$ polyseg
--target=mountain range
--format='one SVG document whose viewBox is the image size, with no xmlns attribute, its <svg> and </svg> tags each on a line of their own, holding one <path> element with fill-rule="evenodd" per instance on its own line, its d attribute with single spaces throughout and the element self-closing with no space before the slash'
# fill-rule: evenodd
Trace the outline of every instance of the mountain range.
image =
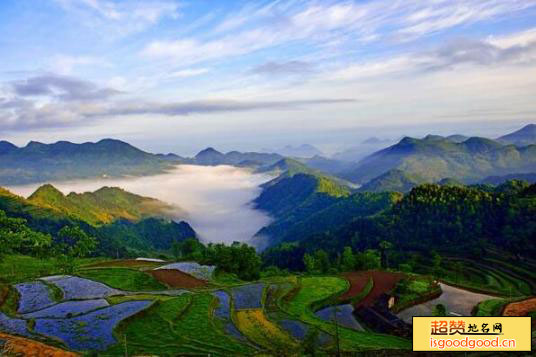
<svg viewBox="0 0 536 357">
<path fill-rule="evenodd" d="M 18 147 L 5 141 L 0 144 L 0 185 L 9 185 L 95 177 L 109 176 L 144 175 L 159 173 L 171 168 L 173 163 L 177 163 L 181 160 L 165 160 L 156 155 L 148 153 L 122 141 L 110 139 L 104 139 L 95 143 L 88 142 L 81 144 L 77 144 L 65 141 L 61 141 L 51 144 L 45 144 L 33 141 L 22 147 Z"/>
<path fill-rule="evenodd" d="M 402 176 L 405 182 L 410 181 L 417 183 L 428 182 L 435 182 L 448 177 L 455 178 L 467 183 L 476 182 L 492 175 L 498 176 L 516 173 L 527 173 L 536 172 L 536 144 L 520 147 L 485 138 L 472 137 L 462 142 L 458 142 L 440 136 L 430 135 L 422 139 L 407 137 L 403 138 L 399 143 L 370 155 L 340 174 L 344 178 L 356 183 L 374 187 L 379 186 L 370 180 L 384 180 L 396 175 L 398 181 Z"/>
</svg>

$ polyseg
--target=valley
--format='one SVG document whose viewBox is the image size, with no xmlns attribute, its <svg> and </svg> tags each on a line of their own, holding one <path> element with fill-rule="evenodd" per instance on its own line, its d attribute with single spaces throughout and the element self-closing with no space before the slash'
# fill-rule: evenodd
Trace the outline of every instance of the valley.
<svg viewBox="0 0 536 357">
<path fill-rule="evenodd" d="M 306 355 L 311 353 L 408 353 L 411 349 L 411 322 L 413 316 L 495 316 L 518 314 L 532 317 L 536 287 L 533 219 L 536 215 L 536 190 L 529 173 L 519 179 L 513 173 L 476 184 L 463 183 L 464 177 L 444 179 L 437 183 L 411 179 L 403 170 L 388 171 L 358 188 L 337 173 L 323 171 L 304 158 L 282 158 L 278 155 L 234 152 L 223 154 L 209 147 L 191 159 L 166 155 L 170 165 L 165 171 L 136 176 L 94 177 L 10 185 L 0 191 L 0 238 L 5 248 L 0 257 L 0 329 L 8 346 L 17 342 L 27 349 L 54 350 L 60 353 L 97 353 L 104 356 L 208 354 L 217 356 L 238 355 Z M 438 143 L 446 139 L 426 138 Z"/>
</svg>

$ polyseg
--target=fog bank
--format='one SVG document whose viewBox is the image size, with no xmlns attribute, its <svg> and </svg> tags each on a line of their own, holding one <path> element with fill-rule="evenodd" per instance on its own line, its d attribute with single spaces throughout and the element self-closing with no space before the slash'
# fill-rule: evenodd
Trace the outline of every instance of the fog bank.
<svg viewBox="0 0 536 357">
<path fill-rule="evenodd" d="M 230 243 L 234 241 L 248 242 L 258 230 L 270 222 L 270 218 L 263 212 L 253 209 L 249 203 L 259 195 L 260 191 L 259 185 L 271 178 L 265 175 L 253 174 L 246 169 L 229 166 L 210 166 L 180 165 L 168 173 L 152 176 L 129 178 L 109 178 L 54 182 L 51 183 L 65 194 L 73 191 L 78 193 L 97 190 L 103 186 L 110 186 L 119 187 L 136 194 L 149 197 L 153 197 L 176 206 L 173 215 L 176 219 L 186 220 L 205 242 L 219 242 Z M 37 189 L 41 184 L 31 184 L 33 185 L 15 186 L 8 187 L 12 192 L 27 197 Z"/>
</svg>

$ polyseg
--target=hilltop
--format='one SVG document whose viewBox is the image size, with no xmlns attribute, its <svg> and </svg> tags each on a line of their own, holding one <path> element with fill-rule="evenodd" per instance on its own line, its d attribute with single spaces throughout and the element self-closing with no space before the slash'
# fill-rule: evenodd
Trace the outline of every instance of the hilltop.
<svg viewBox="0 0 536 357">
<path fill-rule="evenodd" d="M 141 150 L 123 141 L 111 139 L 104 139 L 94 143 L 90 142 L 77 144 L 66 141 L 61 141 L 51 144 L 44 144 L 39 142 L 31 141 L 24 147 L 18 147 L 6 142 L 0 143 L 0 184 L 9 185 L 95 177 L 135 175 L 145 175 L 159 173 L 164 171 L 181 160 L 169 160 Z"/>
</svg>

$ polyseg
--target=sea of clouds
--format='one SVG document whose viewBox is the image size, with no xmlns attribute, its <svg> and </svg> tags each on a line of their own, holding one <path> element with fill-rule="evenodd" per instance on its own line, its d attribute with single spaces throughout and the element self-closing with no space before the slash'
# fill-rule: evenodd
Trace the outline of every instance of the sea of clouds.
<svg viewBox="0 0 536 357">
<path fill-rule="evenodd" d="M 175 207 L 171 215 L 177 220 L 186 220 L 205 242 L 219 242 L 230 243 L 234 241 L 249 242 L 256 232 L 271 221 L 270 217 L 263 212 L 253 208 L 250 202 L 259 195 L 261 190 L 259 185 L 271 179 L 268 175 L 255 174 L 246 169 L 229 166 L 212 166 L 180 165 L 167 173 L 151 176 L 124 178 L 107 178 L 52 182 L 54 186 L 64 193 L 94 191 L 104 186 L 117 187 L 139 195 L 156 198 L 173 205 Z M 27 197 L 42 184 L 29 185 L 8 187 L 11 191 L 22 196 Z"/>
</svg>

